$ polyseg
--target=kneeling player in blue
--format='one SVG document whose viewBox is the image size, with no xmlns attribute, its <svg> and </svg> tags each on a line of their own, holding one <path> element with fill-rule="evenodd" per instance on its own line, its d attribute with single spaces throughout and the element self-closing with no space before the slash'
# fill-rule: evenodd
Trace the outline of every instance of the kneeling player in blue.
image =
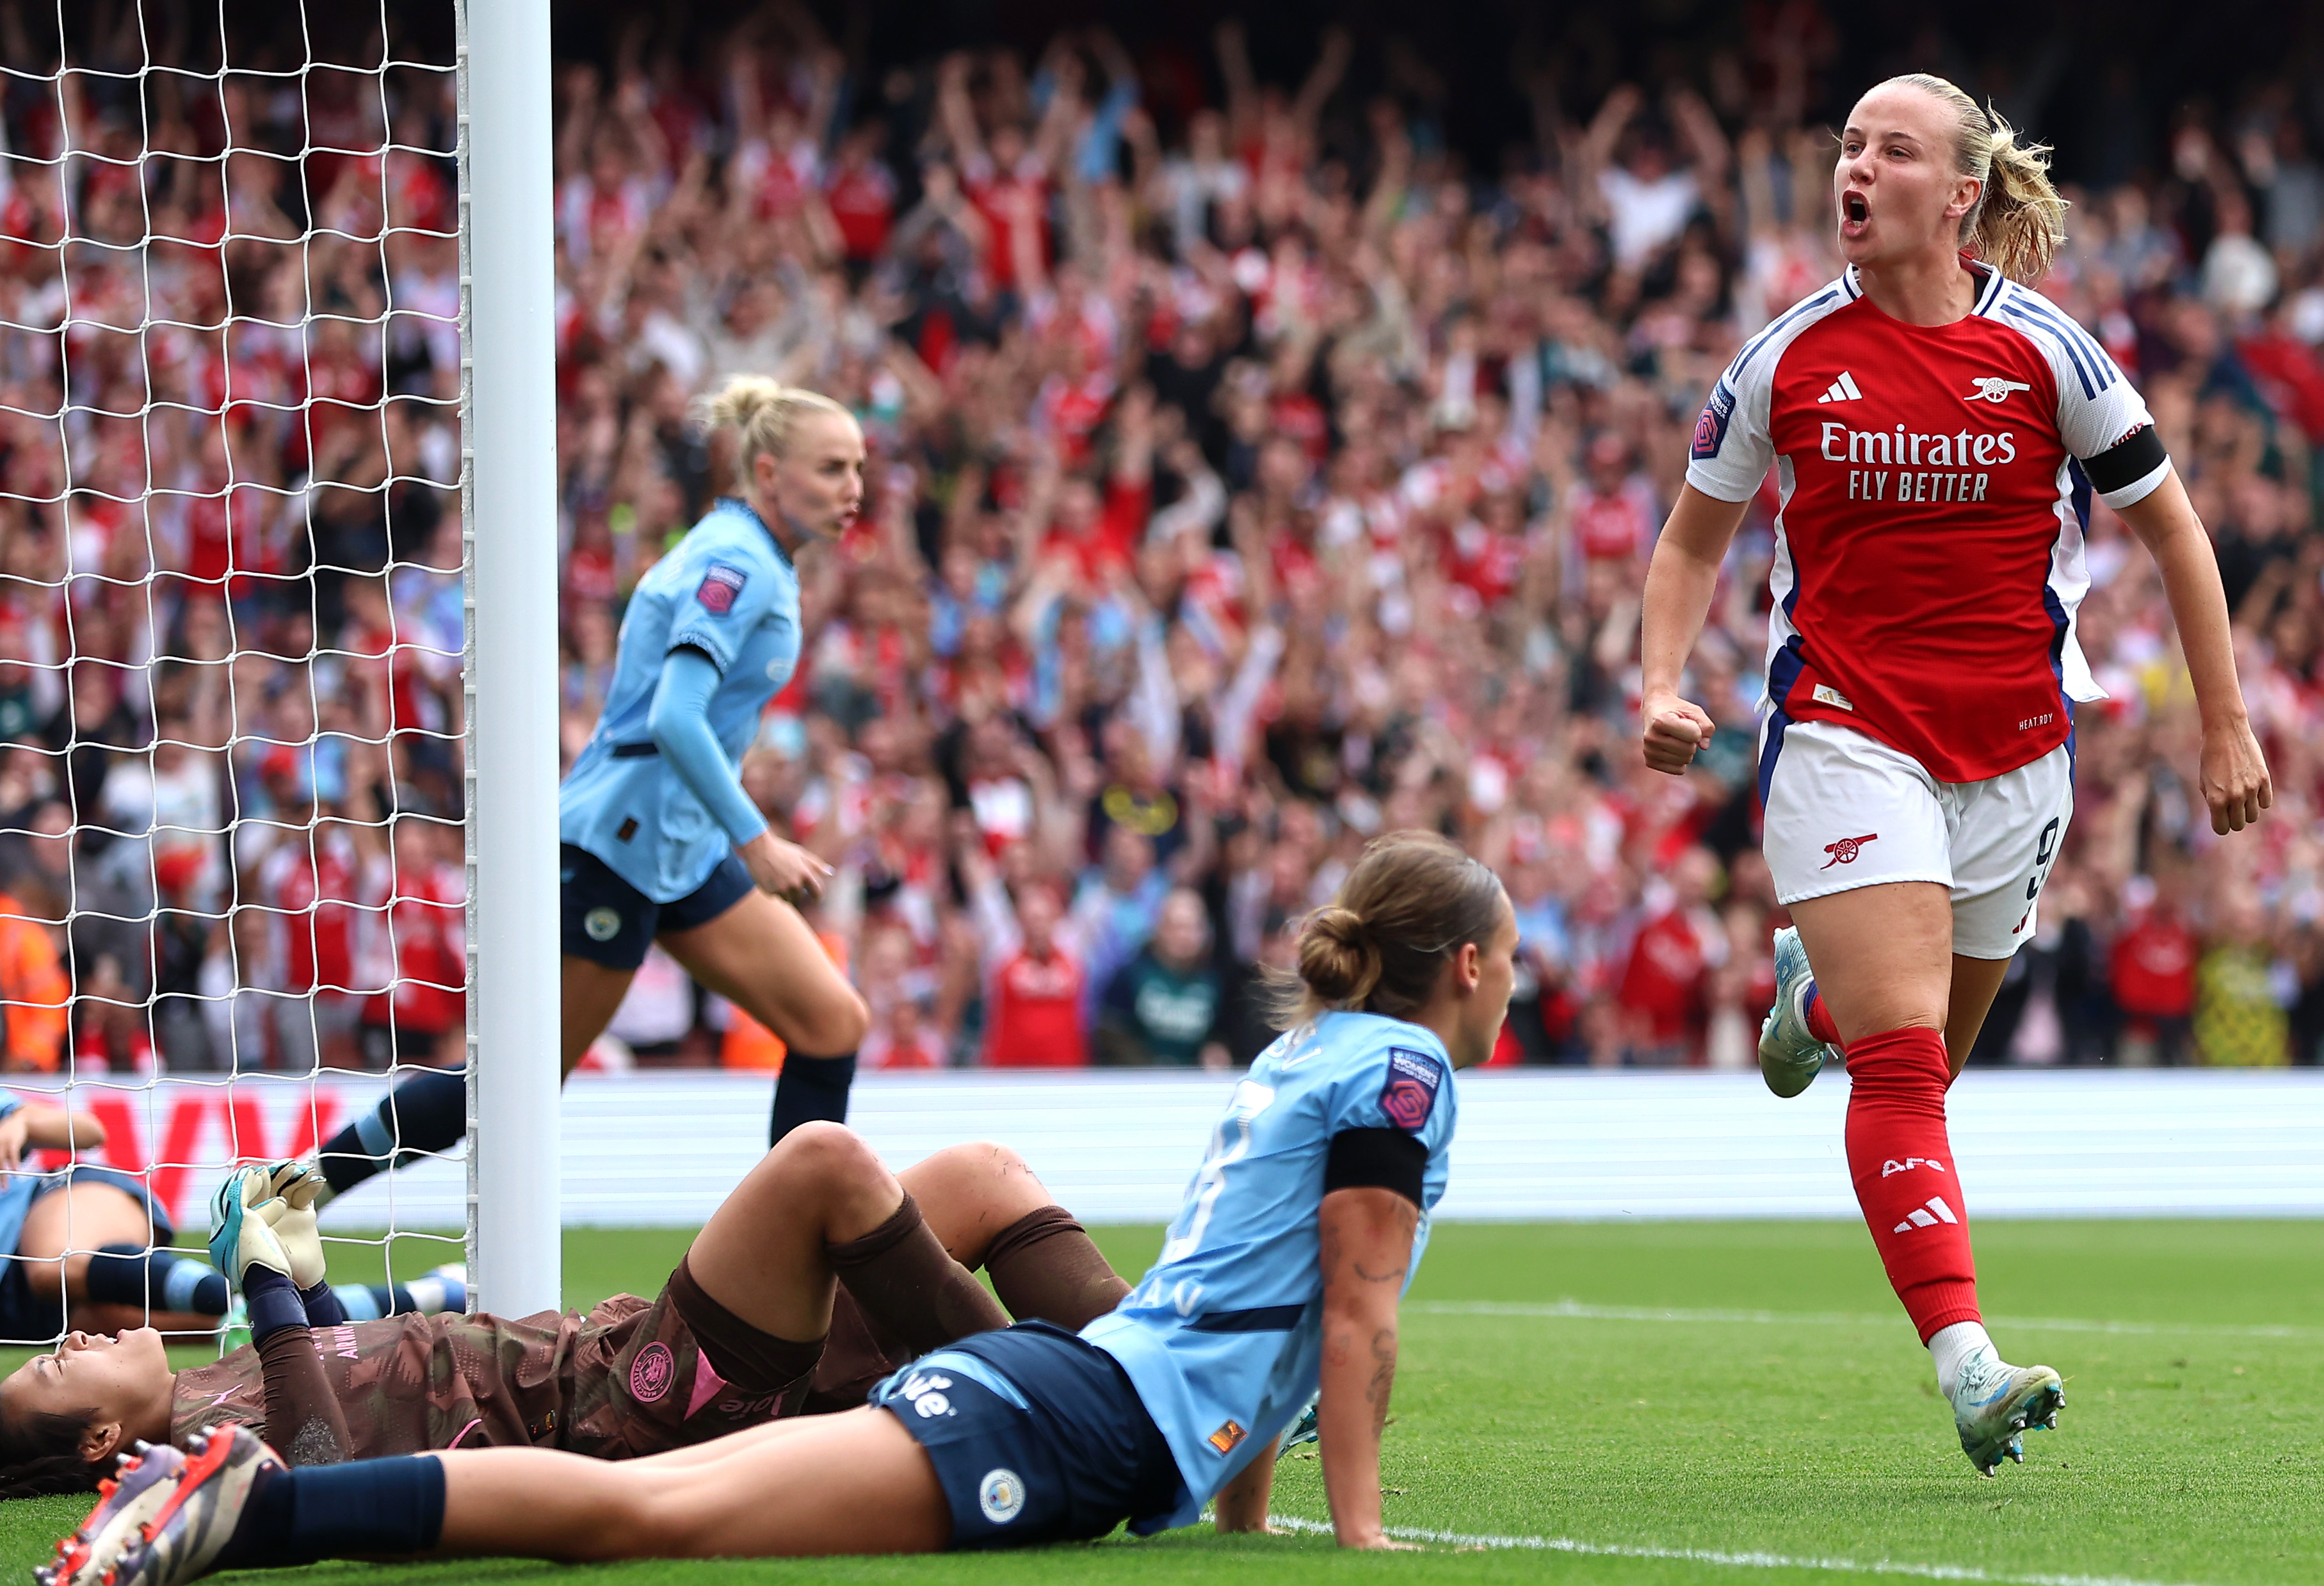
<svg viewBox="0 0 2324 1586">
<path fill-rule="evenodd" d="M 1238 1084 L 1157 1264 L 1117 1309 L 1074 1333 L 1036 1323 L 965 1337 L 890 1377 L 862 1410 L 783 1422 L 619 1466 L 542 1450 L 489 1449 L 290 1471 L 246 1428 L 216 1434 L 159 1479 L 108 1497 L 42 1576 L 48 1586 L 172 1586 L 217 1570 L 298 1565 L 337 1555 L 503 1554 L 569 1560 L 912 1553 L 1094 1538 L 1126 1522 L 1141 1534 L 1193 1523 L 1213 1499 L 1221 1530 L 1265 1531 L 1275 1443 L 1318 1389 L 1321 1456 L 1336 1534 L 1345 1546 L 1386 1547 L 1377 1477 L 1395 1364 L 1398 1301 L 1425 1243 L 1426 1214 L 1444 1191 L 1456 1108 L 1452 1072 L 1487 1058 L 1507 1012 L 1517 927 L 1493 874 L 1441 837 L 1408 832 L 1378 840 L 1302 933 L 1292 1026 Z"/>
</svg>

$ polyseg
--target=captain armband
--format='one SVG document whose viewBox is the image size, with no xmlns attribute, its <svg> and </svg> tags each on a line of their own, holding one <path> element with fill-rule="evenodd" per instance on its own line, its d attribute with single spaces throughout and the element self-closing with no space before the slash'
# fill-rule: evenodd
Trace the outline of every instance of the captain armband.
<svg viewBox="0 0 2324 1586">
<path fill-rule="evenodd" d="M 2170 464 L 2169 455 L 2156 429 L 2151 423 L 2140 427 L 2105 451 L 2083 460 L 2081 466 L 2094 490 L 2111 506 L 2118 507 L 2133 503 L 2155 488 Z"/>
<path fill-rule="evenodd" d="M 1328 1150 L 1324 1178 L 1325 1194 L 1345 1188 L 1377 1187 L 1388 1189 L 1411 1201 L 1416 1206 L 1422 1205 L 1428 1152 L 1418 1138 L 1397 1127 L 1345 1129 L 1333 1136 Z"/>
</svg>

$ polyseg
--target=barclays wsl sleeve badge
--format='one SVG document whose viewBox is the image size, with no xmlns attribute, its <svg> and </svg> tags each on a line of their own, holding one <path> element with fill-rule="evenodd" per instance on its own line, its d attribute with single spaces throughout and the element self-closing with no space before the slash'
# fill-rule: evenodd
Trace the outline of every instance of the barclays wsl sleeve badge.
<svg viewBox="0 0 2324 1586">
<path fill-rule="evenodd" d="M 1723 445 L 1736 403 L 1736 394 L 1723 377 L 1715 384 L 1696 427 L 1691 447 L 1691 456 L 1696 460 L 1710 460 L 1717 457 Z"/>
<path fill-rule="evenodd" d="M 1430 1055 L 1404 1048 L 1391 1048 L 1388 1055 L 1388 1076 L 1379 1099 L 1380 1107 L 1391 1124 L 1416 1135 L 1429 1120 L 1444 1077 L 1443 1066 Z"/>
<path fill-rule="evenodd" d="M 715 564 L 710 567 L 696 592 L 696 601 L 713 614 L 723 617 L 730 613 L 747 581 L 747 573 L 726 564 Z"/>
</svg>

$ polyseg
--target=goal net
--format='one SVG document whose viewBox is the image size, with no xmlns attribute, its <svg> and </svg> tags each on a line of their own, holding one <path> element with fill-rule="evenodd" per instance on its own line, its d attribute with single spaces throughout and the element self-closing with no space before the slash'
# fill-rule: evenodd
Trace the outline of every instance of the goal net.
<svg viewBox="0 0 2324 1586">
<path fill-rule="evenodd" d="M 459 24 L 452 1 L 244 6 L 211 0 L 60 0 L 0 9 L 0 998 L 8 1088 L 32 1148 L 0 1191 L 0 1234 L 17 1238 L 0 1302 L 7 1340 L 44 1343 L 73 1326 L 116 1326 L 167 1307 L 155 1288 L 137 1306 L 82 1293 L 79 1257 L 129 1243 L 121 1218 L 149 1196 L 161 1241 L 199 1249 L 214 1190 L 232 1164 L 311 1153 L 413 1070 L 467 1063 L 466 677 Z M 401 1281 L 462 1256 L 473 1200 L 457 1163 L 377 1176 L 326 1211 L 335 1278 Z"/>
</svg>

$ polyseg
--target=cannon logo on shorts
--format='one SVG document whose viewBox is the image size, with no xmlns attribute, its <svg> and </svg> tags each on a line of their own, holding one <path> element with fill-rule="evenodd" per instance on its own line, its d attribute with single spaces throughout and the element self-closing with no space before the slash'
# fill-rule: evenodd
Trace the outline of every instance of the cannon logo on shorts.
<svg viewBox="0 0 2324 1586">
<path fill-rule="evenodd" d="M 640 1404 L 655 1404 L 667 1395 L 675 1379 L 676 1372 L 673 1353 L 665 1343 L 656 1341 L 647 1344 L 634 1359 L 630 1376 L 630 1387 L 632 1398 Z"/>
<path fill-rule="evenodd" d="M 622 918 L 618 911 L 609 907 L 598 907 L 588 911 L 583 920 L 584 930 L 590 939 L 602 944 L 612 941 L 621 929 Z"/>
<path fill-rule="evenodd" d="M 1222 1455 L 1229 1453 L 1247 1436 L 1247 1430 L 1236 1421 L 1230 1419 L 1221 1425 L 1206 1440 Z"/>
<path fill-rule="evenodd" d="M 1860 836 L 1842 838 L 1824 847 L 1823 851 L 1831 856 L 1821 869 L 1827 870 L 1837 864 L 1851 864 L 1856 861 L 1864 845 L 1877 839 L 1877 834 L 1868 834 Z"/>
<path fill-rule="evenodd" d="M 1014 1471 L 1006 1468 L 995 1468 L 983 1477 L 977 1490 L 980 1509 L 988 1521 L 995 1525 L 1005 1525 L 1017 1517 L 1025 1505 L 1026 1490 L 1022 1479 Z"/>
</svg>

